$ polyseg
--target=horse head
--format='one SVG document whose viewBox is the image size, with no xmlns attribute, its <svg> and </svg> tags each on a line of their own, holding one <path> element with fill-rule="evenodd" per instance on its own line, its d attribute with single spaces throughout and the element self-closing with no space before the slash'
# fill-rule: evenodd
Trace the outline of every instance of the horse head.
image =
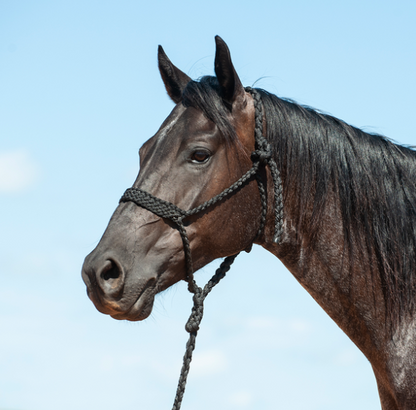
<svg viewBox="0 0 416 410">
<path fill-rule="evenodd" d="M 227 188 L 252 167 L 250 153 L 255 149 L 254 130 L 254 108 L 252 96 L 245 91 L 232 63 L 228 47 L 221 38 L 216 37 L 215 77 L 204 77 L 198 82 L 193 81 L 173 64 L 160 46 L 158 54 L 159 70 L 168 94 L 176 105 L 155 135 L 140 148 L 140 170 L 133 187 L 147 192 L 184 210 L 195 208 Z M 96 248 L 85 258 L 82 275 L 87 287 L 88 295 L 100 312 L 111 315 L 114 319 L 144 320 L 151 312 L 155 295 L 185 278 L 185 260 L 182 241 L 176 225 L 168 219 L 159 216 L 132 202 L 121 202 L 115 211 L 103 236 Z M 261 203 L 256 181 L 252 179 L 241 189 L 200 213 L 186 217 L 184 223 L 189 240 L 194 269 L 199 269 L 215 259 L 232 255 L 250 247 L 254 240 L 262 240 L 257 236 L 261 214 Z"/>
</svg>

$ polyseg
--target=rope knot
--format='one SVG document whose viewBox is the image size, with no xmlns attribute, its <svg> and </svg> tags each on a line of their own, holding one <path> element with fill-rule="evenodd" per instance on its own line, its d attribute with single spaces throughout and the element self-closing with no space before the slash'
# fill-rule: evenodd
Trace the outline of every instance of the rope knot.
<svg viewBox="0 0 416 410">
<path fill-rule="evenodd" d="M 259 162 L 265 165 L 269 163 L 269 161 L 272 157 L 271 147 L 268 145 L 263 149 L 258 149 L 252 152 L 251 156 L 251 160 L 254 162 Z"/>
<path fill-rule="evenodd" d="M 198 333 L 200 321 L 198 324 L 198 321 L 194 320 L 195 319 L 191 316 L 185 326 L 185 329 L 188 333 L 193 334 L 191 333 L 195 334 Z"/>
<path fill-rule="evenodd" d="M 198 332 L 199 328 L 203 315 L 203 305 L 204 297 L 200 291 L 198 294 L 194 294 L 193 299 L 194 305 L 190 316 L 185 326 L 186 331 L 191 334 L 195 334 Z"/>
</svg>

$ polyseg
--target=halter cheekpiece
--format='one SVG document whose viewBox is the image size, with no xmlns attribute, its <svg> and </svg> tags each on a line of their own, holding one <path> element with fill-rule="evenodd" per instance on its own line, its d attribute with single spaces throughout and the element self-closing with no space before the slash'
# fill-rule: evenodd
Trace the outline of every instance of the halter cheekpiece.
<svg viewBox="0 0 416 410">
<path fill-rule="evenodd" d="M 194 295 L 192 312 L 186 324 L 185 329 L 190 334 L 186 349 L 185 355 L 174 403 L 172 410 L 179 410 L 181 405 L 193 351 L 195 347 L 195 340 L 203 314 L 203 303 L 207 295 L 218 282 L 225 276 L 238 254 L 226 257 L 210 280 L 203 289 L 198 286 L 194 279 L 194 274 L 190 244 L 183 221 L 187 217 L 197 214 L 206 210 L 243 187 L 254 177 L 256 178 L 261 199 L 262 209 L 260 223 L 256 238 L 260 236 L 265 226 L 267 212 L 266 181 L 262 180 L 258 171 L 268 165 L 271 172 L 274 188 L 274 211 L 275 221 L 273 241 L 279 243 L 282 235 L 283 215 L 282 184 L 279 171 L 272 157 L 272 151 L 269 143 L 263 135 L 263 108 L 260 93 L 256 90 L 246 86 L 245 90 L 252 95 L 255 109 L 255 151 L 251 153 L 252 168 L 248 171 L 236 182 L 216 196 L 194 208 L 186 211 L 169 202 L 153 196 L 149 193 L 138 188 L 131 188 L 127 189 L 120 200 L 120 202 L 132 201 L 137 205 L 163 218 L 171 220 L 176 226 L 181 236 L 184 248 L 186 268 L 186 280 L 188 284 L 188 290 Z"/>
</svg>

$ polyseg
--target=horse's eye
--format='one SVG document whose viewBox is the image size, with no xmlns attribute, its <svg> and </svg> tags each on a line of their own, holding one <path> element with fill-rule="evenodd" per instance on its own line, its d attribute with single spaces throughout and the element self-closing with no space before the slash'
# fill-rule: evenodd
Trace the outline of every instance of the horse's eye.
<svg viewBox="0 0 416 410">
<path fill-rule="evenodd" d="M 198 150 L 194 151 L 191 157 L 191 161 L 197 163 L 202 163 L 206 162 L 209 158 L 210 157 L 210 153 L 208 151 L 204 150 Z"/>
</svg>

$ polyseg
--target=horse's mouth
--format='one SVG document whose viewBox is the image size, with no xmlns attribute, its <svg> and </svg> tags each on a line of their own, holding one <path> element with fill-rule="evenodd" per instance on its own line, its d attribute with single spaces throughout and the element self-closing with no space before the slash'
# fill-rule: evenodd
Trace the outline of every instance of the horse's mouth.
<svg viewBox="0 0 416 410">
<path fill-rule="evenodd" d="M 100 289 L 93 289 L 89 286 L 87 286 L 87 294 L 99 312 L 109 315 L 113 318 L 119 320 L 140 321 L 146 319 L 151 314 L 156 293 L 155 279 L 151 279 L 146 282 L 143 287 L 135 292 L 126 292 L 119 300 L 115 300 L 107 295 Z"/>
<path fill-rule="evenodd" d="M 139 295 L 137 299 L 133 304 L 127 311 L 121 312 L 110 313 L 111 317 L 118 320 L 141 321 L 147 318 L 151 314 L 154 302 L 156 292 L 155 291 L 154 286 L 149 286 L 144 289 Z"/>
</svg>

